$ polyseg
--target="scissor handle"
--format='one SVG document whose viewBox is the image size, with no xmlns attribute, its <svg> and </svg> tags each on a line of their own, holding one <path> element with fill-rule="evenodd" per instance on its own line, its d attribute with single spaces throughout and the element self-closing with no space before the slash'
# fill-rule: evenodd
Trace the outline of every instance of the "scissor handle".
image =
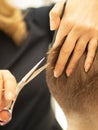
<svg viewBox="0 0 98 130">
<path fill-rule="evenodd" d="M 40 73 L 46 68 L 47 68 L 48 64 L 46 64 L 40 68 L 33 73 L 25 83 L 25 81 L 23 82 L 22 80 L 18 83 L 17 88 L 17 95 L 15 99 L 6 107 L 2 110 L 0 112 L 0 125 L 2 126 L 8 123 L 12 118 L 12 114 L 15 103 L 18 96 L 23 87 L 28 83 Z"/>
<path fill-rule="evenodd" d="M 5 107 L 4 109 L 0 111 L 0 125 L 2 126 L 7 124 L 12 118 L 12 113 L 9 109 Z"/>
</svg>

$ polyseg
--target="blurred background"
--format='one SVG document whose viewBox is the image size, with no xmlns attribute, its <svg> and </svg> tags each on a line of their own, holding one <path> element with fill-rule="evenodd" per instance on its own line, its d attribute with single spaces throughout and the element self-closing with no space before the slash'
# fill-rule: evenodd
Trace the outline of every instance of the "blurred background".
<svg viewBox="0 0 98 130">
<path fill-rule="evenodd" d="M 8 0 L 8 3 L 9 1 L 12 5 L 13 4 L 19 8 L 24 9 L 30 6 L 31 7 L 32 6 L 33 7 L 37 7 L 45 5 L 48 5 L 52 3 L 50 2 L 56 2 L 61 0 Z"/>
<path fill-rule="evenodd" d="M 59 0 L 8 0 L 9 3 L 21 9 L 25 9 L 29 7 L 40 7 L 45 5 L 49 6 L 48 5 L 52 3 L 56 3 L 57 1 L 61 1 Z M 65 117 L 61 109 L 57 103 L 53 97 L 51 101 L 54 112 L 57 119 L 57 120 L 63 129 L 64 130 L 66 130 L 67 126 L 66 118 Z"/>
</svg>

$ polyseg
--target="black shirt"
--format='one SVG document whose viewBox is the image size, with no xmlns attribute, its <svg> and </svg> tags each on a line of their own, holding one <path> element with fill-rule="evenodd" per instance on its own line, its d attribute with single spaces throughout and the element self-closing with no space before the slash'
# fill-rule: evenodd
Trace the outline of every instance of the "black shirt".
<svg viewBox="0 0 98 130">
<path fill-rule="evenodd" d="M 0 69 L 9 69 L 16 78 L 18 83 L 24 75 L 43 57 L 47 55 L 46 54 L 48 47 L 51 42 L 53 36 L 53 32 L 50 31 L 49 26 L 49 12 L 52 7 L 52 6 L 48 7 L 34 8 L 28 9 L 28 13 L 26 16 L 25 20 L 27 24 L 28 32 L 29 32 L 28 37 L 21 46 L 16 46 L 13 41 L 7 35 L 2 32 L 0 32 Z M 0 126 L 0 130 L 59 130 L 61 129 L 56 121 L 50 106 L 50 94 L 48 90 L 45 78 L 45 71 L 44 71 L 40 74 L 27 85 L 26 85 L 20 93 L 14 108 L 13 116 L 12 120 L 8 124 L 4 126 Z M 45 63 L 46 62 L 42 63 L 45 64 Z"/>
</svg>

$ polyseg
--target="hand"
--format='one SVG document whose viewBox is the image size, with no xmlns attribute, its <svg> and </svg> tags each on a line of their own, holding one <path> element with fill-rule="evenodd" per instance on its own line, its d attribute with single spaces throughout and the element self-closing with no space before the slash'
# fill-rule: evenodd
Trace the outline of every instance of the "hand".
<svg viewBox="0 0 98 130">
<path fill-rule="evenodd" d="M 9 104 L 16 96 L 16 87 L 17 85 L 16 80 L 12 74 L 7 70 L 0 70 L 0 110 L 1 110 Z"/>
<path fill-rule="evenodd" d="M 53 46 L 55 48 L 61 45 L 62 44 L 62 46 L 56 63 L 54 71 L 54 75 L 55 77 L 59 77 L 62 73 L 67 63 L 70 56 L 71 56 L 71 60 L 70 60 L 66 70 L 67 77 L 68 76 L 72 73 L 78 62 L 78 61 L 84 52 L 87 46 L 88 52 L 87 50 L 87 55 L 84 66 L 86 72 L 88 71 L 93 61 L 98 44 L 97 45 L 98 39 L 98 0 L 88 1 L 90 0 L 78 0 L 72 1 L 74 0 L 68 0 L 66 4 L 66 8 L 65 9 L 64 14 L 61 20 L 60 19 L 60 15 L 62 11 L 62 8 L 64 4 L 64 1 L 60 2 L 62 3 L 57 3 L 51 11 L 50 14 L 50 24 L 51 30 L 58 30 L 56 37 L 55 42 Z M 64 41 L 63 44 L 62 43 L 62 41 Z M 66 36 L 66 40 L 65 38 Z"/>
</svg>

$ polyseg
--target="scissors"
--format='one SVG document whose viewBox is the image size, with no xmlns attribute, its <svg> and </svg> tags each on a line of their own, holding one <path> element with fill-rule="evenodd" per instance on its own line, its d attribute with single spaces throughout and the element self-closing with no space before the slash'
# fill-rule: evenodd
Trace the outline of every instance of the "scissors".
<svg viewBox="0 0 98 130">
<path fill-rule="evenodd" d="M 2 110 L 0 112 L 0 125 L 2 125 L 2 126 L 8 123 L 12 118 L 13 109 L 17 98 L 19 94 L 23 87 L 27 84 L 39 74 L 46 68 L 47 68 L 48 64 L 46 64 L 43 66 L 39 68 L 38 67 L 43 61 L 45 58 L 46 57 L 43 58 L 29 71 L 20 81 L 17 85 L 17 89 L 16 87 L 17 94 L 16 98 L 12 101 L 11 102 L 11 103 Z"/>
</svg>

